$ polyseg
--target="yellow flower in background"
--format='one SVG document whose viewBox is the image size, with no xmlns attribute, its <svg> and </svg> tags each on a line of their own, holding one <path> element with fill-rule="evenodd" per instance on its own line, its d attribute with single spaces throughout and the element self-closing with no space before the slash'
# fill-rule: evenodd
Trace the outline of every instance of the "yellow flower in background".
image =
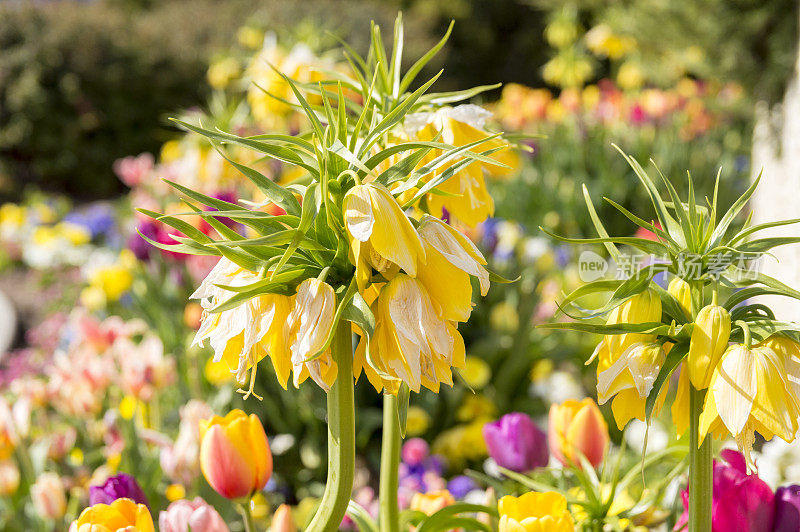
<svg viewBox="0 0 800 532">
<path fill-rule="evenodd" d="M 634 61 L 627 61 L 621 65 L 617 73 L 617 82 L 621 89 L 632 90 L 640 88 L 645 83 L 645 75 L 639 63 Z"/>
<path fill-rule="evenodd" d="M 263 31 L 257 28 L 250 26 L 242 26 L 237 32 L 237 40 L 241 46 L 254 50 L 259 49 L 263 44 L 265 35 Z"/>
<path fill-rule="evenodd" d="M 427 431 L 430 425 L 431 421 L 430 415 L 423 409 L 421 407 L 412 405 L 408 407 L 407 413 L 406 430 L 407 437 L 412 437 L 419 436 Z"/>
<path fill-rule="evenodd" d="M 492 400 L 481 394 L 467 394 L 456 412 L 456 417 L 460 422 L 465 422 L 477 419 L 490 418 L 494 418 L 497 412 L 497 408 Z"/>
<path fill-rule="evenodd" d="M 91 232 L 83 226 L 69 222 L 60 222 L 55 226 L 55 230 L 72 245 L 79 246 L 89 243 L 91 239 Z"/>
<path fill-rule="evenodd" d="M 691 318 L 691 285 L 679 277 L 675 277 L 670 281 L 667 292 L 674 297 L 678 302 L 681 308 L 684 312 L 687 318 Z"/>
<path fill-rule="evenodd" d="M 425 215 L 420 222 L 418 232 L 425 246 L 425 264 L 419 266 L 417 278 L 422 282 L 432 299 L 439 305 L 443 319 L 466 322 L 472 310 L 472 287 L 470 276 L 478 278 L 482 297 L 488 293 L 489 285 L 489 274 L 485 267 L 486 261 L 474 243 L 461 233 L 442 221 L 429 215 Z"/>
<path fill-rule="evenodd" d="M 481 358 L 472 356 L 467 356 L 465 360 L 465 366 L 461 374 L 467 385 L 476 390 L 484 388 L 490 381 L 492 374 L 491 369 L 486 361 Z"/>
<path fill-rule="evenodd" d="M 574 522 L 567 508 L 567 502 L 565 497 L 559 493 L 553 492 L 528 492 L 518 497 L 504 496 L 498 502 L 498 510 L 500 515 L 499 532 L 574 532 Z"/>
<path fill-rule="evenodd" d="M 207 73 L 207 79 L 210 85 L 216 89 L 225 89 L 231 82 L 239 77 L 241 73 L 239 63 L 234 57 L 226 57 L 211 63 Z"/>
<path fill-rule="evenodd" d="M 25 207 L 12 203 L 5 203 L 0 208 L 0 228 L 4 232 L 10 232 L 23 226 L 26 219 L 26 211 Z"/>
<path fill-rule="evenodd" d="M 715 369 L 727 347 L 731 329 L 731 316 L 723 306 L 712 304 L 702 308 L 695 319 L 687 360 L 689 377 L 692 384 L 695 388 L 701 390 L 708 387 Z"/>
<path fill-rule="evenodd" d="M 418 263 L 425 263 L 426 256 L 422 241 L 410 221 L 389 191 L 382 186 L 371 184 L 353 186 L 345 196 L 343 204 L 345 226 L 350 240 L 352 259 L 357 270 L 356 275 L 359 288 L 364 289 L 369 279 L 372 267 L 390 278 L 400 268 L 413 277 L 417 275 Z"/>
<path fill-rule="evenodd" d="M 563 88 L 580 87 L 591 77 L 593 70 L 592 64 L 588 56 L 577 51 L 572 48 L 566 48 L 559 51 L 558 55 L 549 60 L 544 66 L 542 71 L 544 79 L 550 84 L 559 86 Z"/>
<path fill-rule="evenodd" d="M 136 503 L 130 499 L 122 498 L 114 501 L 109 505 L 103 504 L 97 504 L 85 509 L 73 524 L 77 532 L 117 532 L 121 530 L 128 532 L 154 532 L 154 528 L 152 518 L 148 509 L 145 505 Z"/>
<path fill-rule="evenodd" d="M 504 177 L 516 172 L 521 167 L 521 161 L 517 152 L 504 140 L 495 138 L 477 145 L 469 150 L 475 153 L 497 148 L 501 149 L 489 156 L 510 168 L 475 162 L 462 168 L 436 188 L 456 196 L 447 196 L 430 193 L 426 195 L 427 210 L 436 218 L 442 218 L 445 208 L 451 217 L 460 221 L 472 228 L 494 213 L 494 202 L 488 191 L 484 177 L 484 170 L 493 176 Z M 490 133 L 485 130 L 486 121 L 491 117 L 491 113 L 476 105 L 465 104 L 460 106 L 443 108 L 433 113 L 415 113 L 407 116 L 404 123 L 405 130 L 410 137 L 423 141 L 431 141 L 441 134 L 440 141 L 455 146 L 462 146 L 489 137 Z M 438 150 L 433 150 L 420 162 L 418 167 L 422 167 L 441 154 Z M 447 170 L 453 163 L 444 165 L 435 171 L 435 175 L 425 176 L 426 181 Z"/>
<path fill-rule="evenodd" d="M 183 151 L 180 141 L 176 140 L 171 140 L 164 143 L 161 148 L 159 158 L 162 163 L 167 163 L 172 162 L 181 158 Z"/>
<path fill-rule="evenodd" d="M 328 351 L 312 361 L 307 359 L 316 355 L 323 347 L 332 328 L 336 304 L 336 296 L 332 287 L 326 283 L 315 278 L 305 279 L 298 287 L 296 295 L 292 297 L 291 304 L 292 309 L 286 320 L 284 331 L 287 351 L 291 358 L 295 386 L 297 386 L 310 376 L 323 390 L 328 391 L 336 378 L 338 367 Z"/>
<path fill-rule="evenodd" d="M 738 344 L 729 347 L 724 353 L 711 378 L 700 419 L 700 443 L 709 432 L 716 437 L 725 437 L 728 433 L 735 439 L 739 449 L 744 455 L 749 466 L 753 465 L 750 453 L 755 440 L 753 432 L 757 432 L 767 440 L 776 435 L 788 442 L 792 442 L 798 430 L 798 419 L 800 415 L 800 401 L 790 380 L 800 377 L 797 373 L 788 375 L 785 361 L 770 347 L 749 347 Z"/>
<path fill-rule="evenodd" d="M 490 316 L 490 322 L 493 328 L 501 332 L 512 333 L 518 329 L 519 325 L 519 315 L 517 311 L 517 307 L 509 301 L 503 301 L 491 307 Z"/>
<path fill-rule="evenodd" d="M 215 362 L 213 358 L 208 359 L 204 367 L 204 376 L 209 383 L 215 386 L 221 385 L 234 379 L 229 366 L 224 360 L 222 360 Z"/>
<path fill-rule="evenodd" d="M 585 40 L 588 48 L 596 55 L 603 57 L 607 57 L 612 60 L 618 60 L 636 49 L 637 45 L 636 41 L 633 37 L 618 35 L 614 33 L 611 27 L 606 24 L 600 24 L 587 32 L 585 36 Z"/>
<path fill-rule="evenodd" d="M 186 494 L 185 487 L 181 484 L 170 484 L 165 491 L 165 496 L 169 502 L 173 502 L 184 498 Z"/>
<path fill-rule="evenodd" d="M 368 378 L 379 392 L 385 384 L 379 372 L 405 381 L 413 391 L 419 392 L 421 385 L 437 393 L 441 382 L 453 386 L 451 368 L 463 368 L 465 364 L 464 343 L 454 324 L 441 318 L 423 285 L 417 280 L 404 274 L 399 274 L 382 288 L 377 300 L 372 305 L 376 325 L 370 348 L 377 369 L 366 363 L 364 368 Z M 363 353 L 366 341 L 363 336 L 358 349 Z"/>
</svg>

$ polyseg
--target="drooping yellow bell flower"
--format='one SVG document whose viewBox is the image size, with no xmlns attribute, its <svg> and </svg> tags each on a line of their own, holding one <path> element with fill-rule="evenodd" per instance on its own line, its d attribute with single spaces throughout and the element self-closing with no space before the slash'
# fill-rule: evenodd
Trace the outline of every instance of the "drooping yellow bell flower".
<svg viewBox="0 0 800 532">
<path fill-rule="evenodd" d="M 520 164 L 519 155 L 504 141 L 496 138 L 477 145 L 470 150 L 477 153 L 495 148 L 503 148 L 490 156 L 511 168 L 473 163 L 462 168 L 437 188 L 457 196 L 446 196 L 428 193 L 426 200 L 429 212 L 436 217 L 442 218 L 444 208 L 455 218 L 472 227 L 482 222 L 494 213 L 494 202 L 487 189 L 484 177 L 484 168 L 496 176 L 505 176 L 519 168 Z M 441 133 L 441 141 L 455 146 L 462 146 L 490 136 L 484 129 L 485 124 L 491 113 L 476 105 L 466 104 L 453 107 L 443 108 L 433 113 L 416 113 L 407 116 L 404 125 L 407 132 L 411 137 L 423 141 L 431 141 Z M 421 161 L 420 166 L 428 163 L 442 153 L 437 150 L 433 150 Z M 437 175 L 446 171 L 453 163 L 444 165 L 436 170 Z"/>
<path fill-rule="evenodd" d="M 286 369 L 288 359 L 283 350 L 283 327 L 289 311 L 289 298 L 281 295 L 269 294 L 255 297 L 233 308 L 216 313 L 209 312 L 236 294 L 219 286 L 241 287 L 263 280 L 256 273 L 246 270 L 223 256 L 190 298 L 200 299 L 203 310 L 201 325 L 196 334 L 193 343 L 202 347 L 207 339 L 215 353 L 214 362 L 225 361 L 240 383 L 244 381 L 247 370 L 255 365 L 260 359 L 269 354 L 279 379 L 284 387 L 288 376 Z"/>
<path fill-rule="evenodd" d="M 692 330 L 691 341 L 688 356 L 688 370 L 690 381 L 695 388 L 701 390 L 708 387 L 714 370 L 727 347 L 731 329 L 731 318 L 727 310 L 722 306 L 711 304 L 701 309 L 697 316 Z"/>
<path fill-rule="evenodd" d="M 419 392 L 421 385 L 437 393 L 441 383 L 453 385 L 451 368 L 463 368 L 465 364 L 465 352 L 464 343 L 454 324 L 439 315 L 429 295 L 420 281 L 404 274 L 399 274 L 382 288 L 377 300 L 372 305 L 376 326 L 369 348 L 372 359 L 382 373 L 406 382 L 411 390 Z M 370 378 L 370 369 L 366 375 L 379 392 L 383 383 L 380 379 Z M 388 389 L 390 393 L 397 390 Z"/>
<path fill-rule="evenodd" d="M 294 383 L 296 387 L 310 376 L 321 388 L 328 392 L 336 377 L 338 367 L 332 358 L 329 350 L 314 359 L 310 360 L 322 350 L 331 331 L 336 307 L 336 296 L 332 287 L 319 279 L 311 278 L 305 280 L 298 286 L 296 295 L 292 297 L 292 309 L 286 320 L 284 330 L 286 345 L 293 368 Z"/>
<path fill-rule="evenodd" d="M 671 407 L 671 415 L 673 423 L 675 424 L 677 436 L 681 437 L 689 427 L 690 393 L 691 386 L 688 373 L 687 364 L 685 361 L 681 363 L 676 395 Z"/>
<path fill-rule="evenodd" d="M 647 381 L 652 384 L 664 359 L 655 352 L 648 351 L 647 355 L 652 355 L 652 361 L 642 357 L 646 354 L 639 350 L 627 352 L 634 345 L 646 346 L 655 342 L 657 336 L 650 334 L 626 333 L 615 335 L 606 335 L 598 345 L 590 360 L 598 359 L 598 392 L 601 402 L 605 402 L 613 395 L 612 410 L 616 422 L 621 430 L 633 418 L 644 420 L 648 390 L 646 395 L 641 396 L 639 390 L 647 388 Z M 643 323 L 661 321 L 661 301 L 657 293 L 652 289 L 648 289 L 628 299 L 611 311 L 607 320 L 607 325 L 626 323 Z M 666 385 L 662 390 L 656 405 L 656 412 L 660 410 L 666 398 Z M 630 362 L 633 356 L 634 368 L 628 369 L 623 366 Z M 634 377 L 634 371 L 637 375 L 638 385 Z M 622 357 L 625 362 L 617 363 Z"/>
<path fill-rule="evenodd" d="M 474 276 L 479 279 L 481 295 L 486 295 L 489 288 L 489 274 L 485 267 L 486 261 L 473 242 L 464 235 L 444 222 L 426 214 L 421 221 L 418 232 L 424 243 L 427 262 L 419 267 L 417 277 L 422 283 L 433 300 L 440 306 L 442 317 L 449 320 L 466 322 L 472 309 L 472 286 L 469 276 Z"/>
<path fill-rule="evenodd" d="M 73 524 L 73 528 L 78 532 L 115 532 L 122 530 L 129 532 L 154 532 L 154 527 L 149 510 L 144 504 L 138 504 L 129 498 L 120 498 L 109 504 L 96 504 L 83 510 L 79 517 Z"/>
<path fill-rule="evenodd" d="M 754 441 L 754 433 L 758 431 L 767 441 L 776 435 L 788 442 L 794 441 L 800 415 L 800 403 L 787 376 L 785 363 L 775 351 L 768 347 L 748 347 L 739 343 L 729 347 L 724 353 L 711 378 L 700 419 L 701 443 L 708 432 L 717 437 L 725 437 L 728 433 L 735 439 L 740 451 L 744 454 L 749 465 L 753 464 L 750 454 Z"/>
<path fill-rule="evenodd" d="M 345 226 L 350 239 L 352 259 L 356 269 L 356 276 L 359 288 L 363 289 L 369 280 L 372 268 L 390 278 L 400 267 L 409 275 L 416 276 L 418 263 L 424 263 L 426 258 L 422 241 L 408 218 L 390 192 L 384 187 L 374 184 L 355 185 L 345 196 L 343 205 Z"/>
<path fill-rule="evenodd" d="M 623 354 L 608 368 L 598 373 L 598 402 L 603 405 L 609 398 L 626 389 L 634 389 L 640 398 L 646 399 L 650 393 L 656 378 L 665 360 L 665 354 L 660 343 L 650 342 L 652 343 L 637 343 L 627 348 Z"/>
<path fill-rule="evenodd" d="M 770 348 L 778 354 L 785 364 L 787 377 L 796 397 L 800 398 L 800 344 L 793 340 L 781 334 L 775 334 L 767 339 L 757 347 L 766 347 Z"/>
<path fill-rule="evenodd" d="M 676 299 L 687 318 L 691 318 L 691 285 L 679 277 L 675 277 L 670 281 L 667 292 Z"/>
<path fill-rule="evenodd" d="M 564 496 L 556 492 L 528 492 L 519 497 L 505 496 L 498 501 L 498 510 L 500 515 L 499 532 L 573 532 L 575 524 L 567 508 L 567 502 Z"/>
</svg>

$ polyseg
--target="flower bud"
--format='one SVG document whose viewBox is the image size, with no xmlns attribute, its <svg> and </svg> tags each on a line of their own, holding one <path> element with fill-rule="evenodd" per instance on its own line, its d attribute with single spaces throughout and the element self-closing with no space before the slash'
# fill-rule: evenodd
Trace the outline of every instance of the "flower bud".
<svg viewBox="0 0 800 532">
<path fill-rule="evenodd" d="M 590 398 L 586 398 L 581 401 L 573 400 L 568 400 L 561 404 L 553 404 L 550 409 L 549 416 L 548 439 L 551 452 L 563 465 L 572 464 L 580 467 L 580 457 L 581 453 L 593 466 L 597 467 L 602 461 L 609 443 L 608 427 L 596 403 Z"/>
<path fill-rule="evenodd" d="M 138 504 L 129 499 L 123 498 L 113 501 L 110 505 L 102 504 L 97 504 L 85 509 L 69 529 L 77 532 L 116 531 L 123 530 L 127 532 L 154 532 L 152 518 L 146 505 Z"/>
<path fill-rule="evenodd" d="M 670 282 L 668 286 L 668 293 L 676 299 L 687 317 L 691 318 L 691 289 L 690 284 L 678 277 L 674 277 Z"/>
<path fill-rule="evenodd" d="M 661 301 L 654 289 L 648 289 L 624 301 L 609 314 L 607 324 L 632 324 L 652 322 L 657 322 L 661 321 L 662 308 Z M 639 342 L 646 343 L 655 340 L 653 335 L 634 333 L 623 334 L 606 336 L 609 351 L 613 358 L 619 355 L 632 345 Z"/>
<path fill-rule="evenodd" d="M 727 310 L 721 306 L 712 304 L 701 309 L 696 318 L 692 332 L 688 358 L 689 377 L 692 384 L 698 390 L 706 389 L 709 385 L 714 370 L 727 347 L 731 329 L 731 318 Z"/>
<path fill-rule="evenodd" d="M 200 497 L 197 497 L 191 501 L 185 500 L 178 500 L 170 504 L 168 508 L 159 514 L 159 532 L 188 532 L 192 531 L 215 532 L 229 532 L 229 529 L 217 511 Z"/>
<path fill-rule="evenodd" d="M 149 506 L 147 499 L 141 488 L 132 476 L 121 472 L 120 474 L 110 477 L 101 485 L 94 485 L 89 487 L 89 497 L 90 505 L 101 504 L 109 504 L 117 499 L 124 498 L 130 499 L 137 503 Z"/>
<path fill-rule="evenodd" d="M 200 454 L 201 471 L 213 489 L 228 499 L 239 499 L 249 497 L 255 492 L 262 489 L 272 474 L 272 457 L 266 436 L 260 421 L 254 413 L 249 416 L 239 409 L 230 412 L 224 418 L 217 416 L 200 422 L 201 445 Z"/>
<path fill-rule="evenodd" d="M 547 465 L 549 457 L 547 442 L 547 435 L 524 413 L 511 413 L 504 416 L 495 422 L 484 424 L 483 429 L 483 434 L 489 454 L 499 466 L 518 472 L 524 472 Z"/>
<path fill-rule="evenodd" d="M 48 472 L 40 475 L 30 489 L 32 499 L 35 511 L 40 517 L 53 520 L 62 518 L 66 511 L 67 504 L 64 487 L 61 479 L 56 473 Z"/>
<path fill-rule="evenodd" d="M 299 386 L 309 375 L 323 390 L 328 391 L 335 380 L 338 368 L 328 353 L 313 360 L 307 361 L 323 348 L 333 325 L 336 302 L 336 296 L 332 286 L 315 278 L 305 279 L 298 287 L 296 295 L 292 299 L 293 307 L 286 320 L 284 333 L 293 368 L 295 386 Z"/>
<path fill-rule="evenodd" d="M 297 532 L 297 528 L 293 520 L 291 507 L 286 504 L 281 504 L 274 513 L 270 528 L 271 532 Z"/>
</svg>

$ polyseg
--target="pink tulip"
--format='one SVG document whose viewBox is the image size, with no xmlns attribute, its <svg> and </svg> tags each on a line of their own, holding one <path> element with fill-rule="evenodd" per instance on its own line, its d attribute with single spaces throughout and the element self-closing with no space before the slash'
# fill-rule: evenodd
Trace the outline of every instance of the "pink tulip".
<svg viewBox="0 0 800 532">
<path fill-rule="evenodd" d="M 200 497 L 196 497 L 193 501 L 179 500 L 172 503 L 166 510 L 161 512 L 159 518 L 159 528 L 161 532 L 202 532 L 229 532 L 229 529 L 217 511 Z"/>
<path fill-rule="evenodd" d="M 747 475 L 745 459 L 742 454 L 733 450 L 724 450 L 720 452 L 721 461 L 715 461 L 713 475 L 712 532 L 772 532 L 775 508 L 773 492 L 768 485 L 755 474 Z M 687 488 L 682 494 L 685 511 L 674 528 L 679 531 L 686 525 L 688 518 L 689 493 Z"/>
</svg>

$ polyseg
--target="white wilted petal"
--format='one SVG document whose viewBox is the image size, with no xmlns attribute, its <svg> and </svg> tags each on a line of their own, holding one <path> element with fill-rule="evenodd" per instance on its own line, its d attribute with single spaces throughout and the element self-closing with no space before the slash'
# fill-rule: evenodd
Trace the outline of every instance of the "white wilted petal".
<svg viewBox="0 0 800 532">
<path fill-rule="evenodd" d="M 757 390 L 757 380 L 755 358 L 753 352 L 742 345 L 735 345 L 728 348 L 717 369 L 717 374 L 710 386 L 718 412 L 720 418 L 731 434 L 740 434 L 748 421 Z"/>
<path fill-rule="evenodd" d="M 344 218 L 347 229 L 353 238 L 362 242 L 366 242 L 371 235 L 375 221 L 369 191 L 365 186 L 356 186 L 347 193 L 344 202 Z"/>
</svg>

